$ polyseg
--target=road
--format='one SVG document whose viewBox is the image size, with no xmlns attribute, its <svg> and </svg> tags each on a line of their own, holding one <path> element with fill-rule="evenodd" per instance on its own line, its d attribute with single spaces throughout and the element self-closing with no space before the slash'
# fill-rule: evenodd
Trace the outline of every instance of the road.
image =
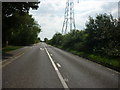
<svg viewBox="0 0 120 90">
<path fill-rule="evenodd" d="M 54 47 L 46 44 L 44 43 L 40 43 L 34 46 L 31 46 L 25 49 L 24 51 L 25 52 L 20 55 L 10 59 L 9 61 L 8 59 L 4 65 L 3 63 L 2 72 L 3 77 L 2 75 L 3 81 L 2 79 L 3 88 L 118 88 L 118 75 L 119 73 L 113 70 L 109 69 L 108 68 L 93 62 L 80 57 L 67 52 Z"/>
</svg>

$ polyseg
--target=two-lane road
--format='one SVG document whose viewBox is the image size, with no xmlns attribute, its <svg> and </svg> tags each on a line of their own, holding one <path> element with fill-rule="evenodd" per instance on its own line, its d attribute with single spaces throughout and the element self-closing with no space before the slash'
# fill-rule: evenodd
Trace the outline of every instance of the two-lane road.
<svg viewBox="0 0 120 90">
<path fill-rule="evenodd" d="M 100 65 L 90 61 L 77 56 L 64 51 L 46 44 L 45 43 L 41 43 L 34 46 L 29 47 L 24 53 L 24 54 L 19 57 L 15 58 L 15 60 L 11 60 L 11 63 L 8 64 L 4 66 L 2 69 L 3 80 L 2 81 L 3 88 L 68 88 L 66 87 L 71 88 L 118 88 L 118 83 L 119 85 L 118 78 L 118 72 L 112 70 Z"/>
</svg>

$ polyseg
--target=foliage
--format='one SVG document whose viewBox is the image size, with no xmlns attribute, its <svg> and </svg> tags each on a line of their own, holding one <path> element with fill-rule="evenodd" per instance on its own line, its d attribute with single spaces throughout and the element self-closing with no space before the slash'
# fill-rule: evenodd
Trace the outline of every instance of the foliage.
<svg viewBox="0 0 120 90">
<path fill-rule="evenodd" d="M 47 44 L 48 39 L 46 38 L 44 38 L 44 42 L 46 42 Z"/>
<path fill-rule="evenodd" d="M 79 52 L 93 53 L 97 55 L 109 57 L 120 57 L 120 38 L 119 40 L 120 34 L 120 19 L 114 19 L 112 15 L 102 14 L 100 14 L 96 16 L 96 18 L 89 17 L 89 22 L 87 22 L 85 30 L 73 30 L 70 32 L 64 35 L 60 34 L 61 33 L 56 33 L 53 37 L 48 43 L 55 46 L 60 47 L 67 50 L 71 50 Z"/>
<path fill-rule="evenodd" d="M 87 53 L 78 51 L 70 50 L 68 51 L 72 53 L 80 56 L 88 59 L 102 64 L 106 66 L 108 66 L 117 70 L 119 70 L 120 68 L 120 62 L 119 58 L 110 58 L 98 55 L 94 54 Z"/>
<path fill-rule="evenodd" d="M 21 48 L 23 47 L 21 46 L 8 46 L 2 49 L 2 53 L 3 53 L 14 50 Z"/>
<path fill-rule="evenodd" d="M 39 2 L 3 2 L 2 5 L 2 27 L 3 29 L 2 34 L 2 38 L 3 46 L 6 46 L 7 43 L 5 42 L 8 42 L 8 44 L 15 45 L 26 45 L 31 44 L 37 41 L 37 33 L 41 32 L 40 31 L 40 28 L 34 20 L 30 14 L 29 16 L 29 10 L 30 8 L 35 9 L 39 8 L 38 7 Z"/>
<path fill-rule="evenodd" d="M 89 51 L 92 52 L 99 53 L 104 55 L 113 56 L 120 56 L 120 42 L 119 38 L 120 34 L 120 26 L 118 25 L 118 21 L 117 19 L 113 19 L 112 15 L 102 14 L 99 15 L 94 19 L 91 17 L 90 16 L 89 21 L 86 25 L 86 31 L 88 34 L 88 36 L 86 40 L 88 41 L 86 41 Z"/>
<path fill-rule="evenodd" d="M 50 41 L 47 42 L 50 43 L 52 45 L 57 45 L 55 46 L 60 45 L 62 44 L 62 34 L 58 33 L 56 33 Z"/>
<path fill-rule="evenodd" d="M 25 14 L 22 16 L 21 16 L 17 14 L 17 15 L 14 16 L 14 18 L 18 19 L 18 23 L 17 21 L 15 25 L 13 26 L 15 27 L 10 28 L 9 33 L 9 39 L 8 37 L 9 44 L 18 45 L 25 45 L 35 43 L 35 42 L 37 39 L 37 35 L 40 31 L 40 29 L 39 25 L 37 25 L 31 15 Z"/>
<path fill-rule="evenodd" d="M 74 30 L 69 33 L 65 35 L 64 34 L 63 47 L 67 48 L 71 48 L 77 51 L 85 50 L 85 45 L 84 47 L 85 43 L 85 39 L 87 35 L 85 31 L 84 30 L 78 31 L 80 30 Z"/>
</svg>

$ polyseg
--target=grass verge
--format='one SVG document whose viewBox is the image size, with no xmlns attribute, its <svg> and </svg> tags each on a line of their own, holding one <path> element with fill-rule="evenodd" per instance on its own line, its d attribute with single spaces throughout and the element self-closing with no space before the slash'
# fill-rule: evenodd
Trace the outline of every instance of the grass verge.
<svg viewBox="0 0 120 90">
<path fill-rule="evenodd" d="M 18 49 L 24 47 L 22 46 L 13 46 L 9 45 L 11 46 L 7 46 L 3 48 L 2 47 L 2 52 L 6 52 Z"/>
<path fill-rule="evenodd" d="M 116 70 L 120 72 L 120 58 L 111 58 L 98 55 L 94 54 L 87 53 L 83 52 L 80 52 L 69 49 L 63 49 L 63 48 L 58 46 L 58 48 L 65 50 L 79 56 L 87 59 L 95 62 L 101 64 L 110 68 Z"/>
</svg>

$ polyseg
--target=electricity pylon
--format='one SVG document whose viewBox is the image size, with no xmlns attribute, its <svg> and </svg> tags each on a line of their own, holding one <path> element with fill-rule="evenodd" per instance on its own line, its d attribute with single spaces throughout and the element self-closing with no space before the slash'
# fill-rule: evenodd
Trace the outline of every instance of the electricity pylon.
<svg viewBox="0 0 120 90">
<path fill-rule="evenodd" d="M 74 12 L 74 4 L 73 0 L 67 0 L 66 5 L 64 16 L 64 20 L 62 30 L 62 34 L 66 34 L 67 33 L 68 25 L 70 29 L 70 31 L 74 29 L 76 29 L 75 23 Z"/>
<path fill-rule="evenodd" d="M 120 18 L 120 0 L 118 3 L 118 18 Z"/>
</svg>

